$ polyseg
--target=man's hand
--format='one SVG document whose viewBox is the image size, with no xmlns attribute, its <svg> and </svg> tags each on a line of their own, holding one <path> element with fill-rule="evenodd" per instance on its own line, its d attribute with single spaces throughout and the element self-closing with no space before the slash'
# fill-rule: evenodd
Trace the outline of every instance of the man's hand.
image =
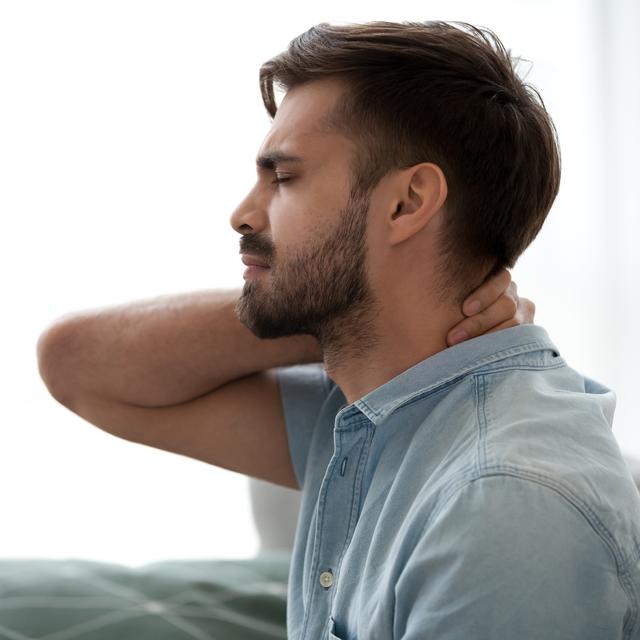
<svg viewBox="0 0 640 640">
<path fill-rule="evenodd" d="M 447 345 L 451 346 L 462 341 L 487 333 L 528 323 L 534 323 L 535 305 L 531 300 L 517 296 L 517 285 L 511 281 L 511 276 L 509 271 L 503 268 L 500 272 L 477 289 L 464 301 L 462 311 L 467 317 L 449 331 L 447 335 Z"/>
</svg>

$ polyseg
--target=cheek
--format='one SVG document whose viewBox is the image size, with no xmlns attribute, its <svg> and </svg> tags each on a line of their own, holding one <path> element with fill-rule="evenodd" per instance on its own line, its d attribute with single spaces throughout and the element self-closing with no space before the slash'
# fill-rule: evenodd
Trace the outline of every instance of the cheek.
<svg viewBox="0 0 640 640">
<path fill-rule="evenodd" d="M 294 197 L 286 198 L 281 197 L 277 203 L 274 202 L 270 210 L 269 219 L 272 245 L 277 262 L 280 255 L 286 260 L 298 251 L 300 247 L 305 245 L 308 241 L 310 231 L 308 227 L 309 216 L 303 203 Z"/>
<path fill-rule="evenodd" d="M 320 234 L 325 233 L 329 224 L 338 216 L 339 212 L 331 203 L 331 199 L 325 195 L 316 195 L 312 190 L 311 194 L 307 191 L 294 193 L 292 189 L 290 193 L 279 194 L 277 199 L 272 204 L 270 212 L 270 225 L 275 243 L 294 244 L 298 245 L 311 241 Z"/>
</svg>

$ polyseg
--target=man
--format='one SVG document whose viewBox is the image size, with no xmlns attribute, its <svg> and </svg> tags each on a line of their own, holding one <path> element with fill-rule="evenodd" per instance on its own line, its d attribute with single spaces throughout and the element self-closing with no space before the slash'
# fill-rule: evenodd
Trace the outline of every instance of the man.
<svg viewBox="0 0 640 640">
<path fill-rule="evenodd" d="M 510 267 L 539 231 L 559 189 L 560 159 L 553 124 L 542 103 L 516 75 L 503 45 L 491 32 L 439 23 L 375 23 L 360 25 L 317 25 L 291 42 L 288 50 L 263 65 L 260 76 L 264 105 L 275 119 L 258 155 L 259 181 L 230 218 L 248 265 L 245 288 L 237 306 L 238 317 L 260 339 L 312 334 L 322 347 L 323 363 L 277 369 L 296 479 L 303 493 L 293 553 L 287 614 L 289 639 L 399 639 L 640 638 L 639 604 L 640 506 L 637 492 L 610 430 L 615 400 L 612 391 L 569 368 L 542 327 L 523 324 L 448 347 L 448 329 L 463 319 L 459 302 L 501 267 Z M 272 88 L 276 82 L 287 91 L 277 108 Z"/>
<path fill-rule="evenodd" d="M 261 75 L 263 98 L 275 121 L 258 154 L 258 181 L 231 217 L 247 261 L 269 266 L 248 270 L 243 291 L 195 292 L 73 314 L 50 325 L 38 343 L 39 369 L 52 395 L 82 418 L 119 437 L 184 455 L 303 491 L 289 586 L 288 628 L 291 639 L 342 638 L 637 637 L 637 497 L 610 432 L 613 394 L 568 368 L 542 329 L 532 324 L 533 305 L 517 296 L 506 269 L 535 236 L 558 190 L 559 166 L 545 111 L 524 91 L 505 60 L 478 41 L 443 23 L 377 24 L 343 28 L 320 25 L 293 41 L 287 54 L 264 65 Z M 270 80 L 278 78 L 289 90 L 276 112 Z M 350 68 L 363 77 L 335 75 Z"/>
</svg>

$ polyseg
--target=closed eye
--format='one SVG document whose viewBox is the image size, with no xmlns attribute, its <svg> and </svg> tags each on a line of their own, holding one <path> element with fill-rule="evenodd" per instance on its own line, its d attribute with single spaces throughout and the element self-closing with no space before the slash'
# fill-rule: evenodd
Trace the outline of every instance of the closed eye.
<svg viewBox="0 0 640 640">
<path fill-rule="evenodd" d="M 286 182 L 292 179 L 289 175 L 288 177 L 277 177 L 273 180 L 271 181 L 273 185 L 274 184 L 278 184 L 284 182 Z"/>
</svg>

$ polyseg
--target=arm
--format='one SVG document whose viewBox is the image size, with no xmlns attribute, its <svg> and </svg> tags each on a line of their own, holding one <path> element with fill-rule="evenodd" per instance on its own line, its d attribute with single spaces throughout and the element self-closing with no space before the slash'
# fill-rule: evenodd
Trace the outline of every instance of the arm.
<svg viewBox="0 0 640 640">
<path fill-rule="evenodd" d="M 50 325 L 41 335 L 37 347 L 38 362 L 41 375 L 52 395 L 61 401 L 80 392 L 140 407 L 156 407 L 169 406 L 197 398 L 232 381 L 257 372 L 277 367 L 323 361 L 323 355 L 319 343 L 313 336 L 305 335 L 268 340 L 259 339 L 237 318 L 234 308 L 242 290 L 209 290 L 161 296 L 114 306 L 81 311 L 66 315 Z M 479 299 L 479 306 L 472 316 L 466 300 L 464 308 L 468 317 L 450 331 L 449 337 L 462 329 L 469 338 L 486 332 L 533 321 L 533 303 L 523 298 L 519 301 L 508 271 L 503 270 L 470 295 L 470 299 Z"/>
<path fill-rule="evenodd" d="M 397 581 L 394 638 L 398 640 L 433 638 L 440 640 L 510 640 L 521 638 L 545 640 L 623 638 L 622 629 L 627 606 L 627 596 L 618 579 L 615 558 L 594 527 L 573 504 L 552 487 L 514 476 L 496 475 L 478 479 L 464 486 L 427 522 Z"/>
<path fill-rule="evenodd" d="M 318 341 L 310 335 L 296 336 L 270 340 L 259 339 L 237 318 L 234 308 L 242 290 L 209 290 L 161 296 L 111 307 L 105 307 L 68 314 L 50 325 L 40 337 L 37 347 L 40 372 L 50 392 L 61 402 L 72 396 L 91 395 L 140 407 L 163 407 L 192 400 L 233 380 L 275 367 L 322 361 L 322 354 Z"/>
<path fill-rule="evenodd" d="M 315 338 L 304 336 L 272 340 L 258 340 L 236 317 L 234 307 L 240 291 L 207 291 L 155 298 L 109 308 L 97 309 L 66 316 L 54 323 L 38 341 L 38 365 L 49 390 L 60 403 L 90 423 L 119 438 L 193 458 L 223 468 L 293 489 L 299 488 L 289 447 L 277 376 L 277 367 L 320 360 L 322 356 Z"/>
<path fill-rule="evenodd" d="M 51 325 L 41 336 L 37 346 L 40 373 L 50 392 L 59 402 L 92 424 L 117 437 L 201 460 L 207 463 L 294 489 L 300 488 L 291 457 L 277 372 L 277 368 L 322 361 L 323 355 L 316 339 L 308 335 L 269 340 L 258 339 L 237 318 L 234 307 L 241 291 L 208 291 L 164 296 L 117 306 L 69 314 Z M 317 410 L 322 385 L 315 381 L 306 391 L 314 397 L 309 411 Z"/>
</svg>

